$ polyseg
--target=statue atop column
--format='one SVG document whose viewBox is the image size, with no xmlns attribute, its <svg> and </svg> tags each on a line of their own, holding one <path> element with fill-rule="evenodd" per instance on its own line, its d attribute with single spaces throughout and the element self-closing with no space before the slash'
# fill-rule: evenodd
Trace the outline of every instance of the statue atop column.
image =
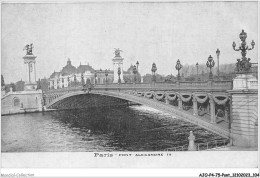
<svg viewBox="0 0 260 178">
<path fill-rule="evenodd" d="M 31 45 L 27 44 L 24 48 L 25 49 L 22 49 L 27 51 L 26 55 L 33 55 L 32 51 L 33 47 L 34 49 L 33 44 L 29 44 Z"/>
<path fill-rule="evenodd" d="M 113 48 L 115 49 L 115 53 L 114 51 L 115 55 L 115 57 L 122 57 L 120 56 L 120 52 L 121 52 L 123 51 L 118 48 Z"/>
</svg>

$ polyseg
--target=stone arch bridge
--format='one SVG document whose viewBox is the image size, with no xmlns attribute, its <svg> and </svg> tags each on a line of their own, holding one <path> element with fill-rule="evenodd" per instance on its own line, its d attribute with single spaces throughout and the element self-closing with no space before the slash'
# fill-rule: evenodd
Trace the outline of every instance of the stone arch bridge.
<svg viewBox="0 0 260 178">
<path fill-rule="evenodd" d="M 231 138 L 231 134 L 230 130 L 232 119 L 230 114 L 231 106 L 231 99 L 230 95 L 227 91 L 232 89 L 232 81 L 210 81 L 208 82 L 187 82 L 165 83 L 157 83 L 147 84 L 143 83 L 135 84 L 120 84 L 98 85 L 90 87 L 82 87 L 82 86 L 52 90 L 44 93 L 43 95 L 45 107 L 48 109 L 68 109 L 86 107 L 121 104 L 129 102 L 137 103 L 151 107 L 170 114 L 177 117 L 177 118 L 194 124 L 213 132 L 226 138 Z"/>
</svg>

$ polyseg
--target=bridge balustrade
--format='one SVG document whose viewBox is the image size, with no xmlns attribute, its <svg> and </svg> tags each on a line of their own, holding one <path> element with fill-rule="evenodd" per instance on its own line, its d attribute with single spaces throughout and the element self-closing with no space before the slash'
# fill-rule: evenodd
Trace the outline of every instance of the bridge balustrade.
<svg viewBox="0 0 260 178">
<path fill-rule="evenodd" d="M 104 88 L 113 90 L 118 89 L 126 90 L 137 89 L 142 89 L 167 90 L 177 89 L 182 90 L 182 89 L 199 90 L 219 90 L 224 91 L 233 89 L 232 88 L 232 81 L 182 81 L 178 82 L 170 82 L 172 83 L 167 82 L 163 82 L 145 83 L 119 83 L 121 84 L 116 83 L 102 84 L 93 84 L 91 85 L 91 89 L 104 89 Z M 56 92 L 69 90 L 71 91 L 75 90 L 74 91 L 87 86 L 77 85 L 79 86 L 74 86 L 56 89 L 51 89 L 48 91 L 54 91 Z"/>
</svg>

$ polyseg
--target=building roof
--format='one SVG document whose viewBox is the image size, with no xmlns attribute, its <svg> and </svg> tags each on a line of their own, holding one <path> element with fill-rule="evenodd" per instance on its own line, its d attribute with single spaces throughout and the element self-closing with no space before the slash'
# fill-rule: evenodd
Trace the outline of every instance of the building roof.
<svg viewBox="0 0 260 178">
<path fill-rule="evenodd" d="M 61 73 L 62 76 L 73 74 L 77 72 L 76 66 L 75 68 L 71 63 L 70 59 L 68 57 L 67 65 L 64 67 L 63 68 L 60 73 Z"/>
<path fill-rule="evenodd" d="M 55 71 L 51 74 L 50 79 L 57 78 L 61 77 L 59 76 L 64 76 L 74 74 L 81 74 L 87 72 L 85 71 L 90 71 L 91 73 L 95 73 L 95 72 L 100 75 L 100 74 L 105 75 L 105 70 L 100 69 L 96 70 L 91 66 L 89 64 L 85 65 L 81 65 L 81 63 L 76 69 L 76 67 L 72 65 L 70 60 L 68 57 L 67 65 L 63 67 L 61 71 L 59 72 L 55 72 Z M 128 74 L 133 75 L 133 65 L 132 65 L 126 70 L 128 71 L 123 71 L 123 74 Z M 112 74 L 115 72 L 112 70 L 108 69 L 107 72 L 108 74 Z M 139 74 L 138 72 L 137 74 Z"/>
<path fill-rule="evenodd" d="M 54 78 L 59 77 L 60 73 L 61 72 L 55 72 L 55 71 L 51 74 L 50 78 Z"/>
<path fill-rule="evenodd" d="M 81 65 L 77 68 L 77 73 L 83 73 L 87 71 L 91 71 L 89 72 L 94 73 L 95 70 L 91 67 L 93 66 L 87 65 L 83 65 L 79 64 Z"/>
<path fill-rule="evenodd" d="M 94 71 L 98 74 L 105 74 L 106 70 L 98 69 L 100 70 L 96 70 Z M 112 74 L 113 72 L 113 70 L 108 69 L 107 72 L 108 74 Z"/>
</svg>

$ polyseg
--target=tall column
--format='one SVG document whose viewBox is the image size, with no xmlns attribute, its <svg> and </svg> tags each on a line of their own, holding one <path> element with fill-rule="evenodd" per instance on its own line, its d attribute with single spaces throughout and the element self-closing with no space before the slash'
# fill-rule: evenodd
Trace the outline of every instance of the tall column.
<svg viewBox="0 0 260 178">
<path fill-rule="evenodd" d="M 24 74 L 25 77 L 24 82 L 27 83 L 30 81 L 27 79 L 29 79 L 28 66 L 28 64 L 27 66 L 25 62 L 25 76 Z"/>
<path fill-rule="evenodd" d="M 209 104 L 210 102 L 210 107 L 211 119 L 211 123 L 215 124 L 216 123 L 215 108 L 215 103 L 213 99 L 211 98 L 210 97 Z"/>
<path fill-rule="evenodd" d="M 34 72 L 35 82 L 36 80 L 36 73 L 35 62 L 34 64 Z"/>
<path fill-rule="evenodd" d="M 30 63 L 28 63 L 29 75 L 29 83 L 31 83 L 31 70 Z"/>
<path fill-rule="evenodd" d="M 193 101 L 192 99 L 193 103 L 193 115 L 197 116 L 198 114 L 198 110 L 197 101 L 194 95 L 193 96 Z"/>
</svg>

